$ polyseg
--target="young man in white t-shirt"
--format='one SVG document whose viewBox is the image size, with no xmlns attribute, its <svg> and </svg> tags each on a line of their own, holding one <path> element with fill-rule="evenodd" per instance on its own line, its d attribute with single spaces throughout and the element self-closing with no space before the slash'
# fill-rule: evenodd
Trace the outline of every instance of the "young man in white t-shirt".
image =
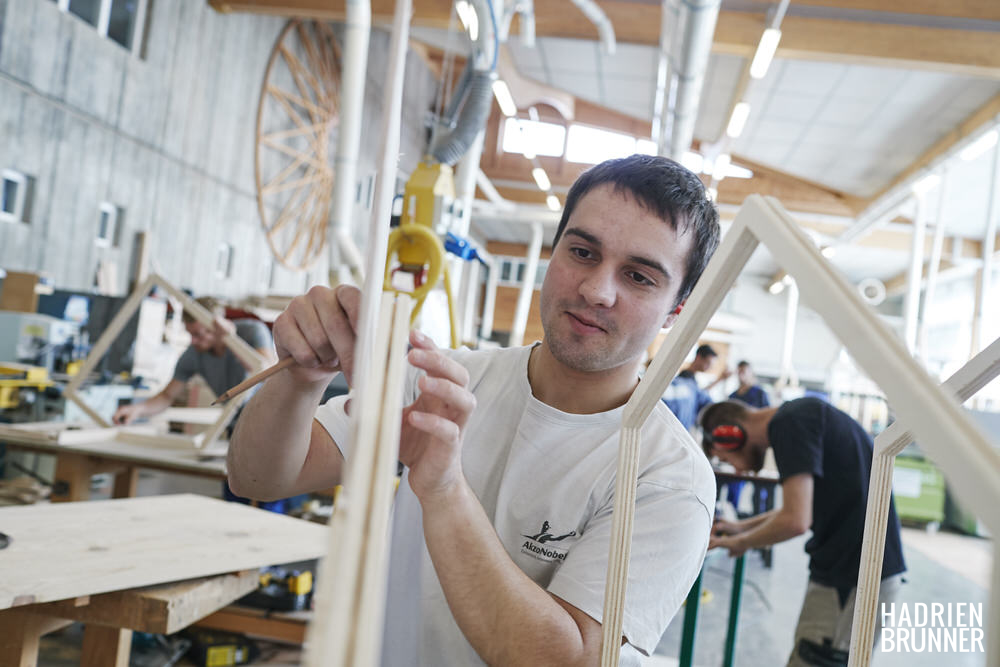
<svg viewBox="0 0 1000 667">
<path fill-rule="evenodd" d="M 615 470 L 622 408 L 637 385 L 643 354 L 661 328 L 670 325 L 719 241 L 718 215 L 697 176 L 666 158 L 638 155 L 597 165 L 579 178 L 569 192 L 541 292 L 540 311 L 546 338 L 533 346 L 491 351 L 439 350 L 420 332 L 412 332 L 399 457 L 405 468 L 394 510 L 387 613 L 382 656 L 384 665 L 501 665 L 524 659 L 539 664 L 596 664 L 599 654 Z M 315 288 L 295 299 L 274 325 L 278 356 L 293 356 L 299 364 L 270 378 L 244 410 L 229 456 L 230 483 L 237 493 L 264 500 L 334 485 L 351 450 L 345 397 L 316 409 L 323 389 L 340 369 L 351 384 L 360 293 L 353 287 L 331 289 Z M 699 571 L 708 543 L 716 485 L 704 456 L 662 402 L 644 426 L 622 652 L 622 664 L 638 664 L 640 654 L 650 654 Z"/>
</svg>

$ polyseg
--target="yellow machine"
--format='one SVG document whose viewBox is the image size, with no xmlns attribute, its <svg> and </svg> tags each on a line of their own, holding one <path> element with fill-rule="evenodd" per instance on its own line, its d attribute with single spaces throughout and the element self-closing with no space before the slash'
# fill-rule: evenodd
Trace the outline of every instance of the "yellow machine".
<svg viewBox="0 0 1000 667">
<path fill-rule="evenodd" d="M 404 193 L 403 210 L 400 225 L 389 234 L 384 289 L 390 291 L 404 291 L 394 287 L 391 257 L 396 254 L 400 266 L 395 271 L 410 274 L 413 280 L 413 290 L 406 290 L 416 301 L 411 321 L 415 321 L 426 296 L 443 274 L 445 291 L 448 299 L 452 348 L 458 346 L 457 324 L 445 254 L 444 246 L 434 230 L 434 222 L 443 216 L 442 207 L 455 198 L 454 180 L 451 166 L 426 160 L 420 162 L 407 183 Z"/>
<path fill-rule="evenodd" d="M 40 391 L 54 384 L 49 378 L 48 371 L 43 367 L 38 367 L 12 362 L 0 362 L 0 409 L 14 409 L 20 405 L 20 394 L 23 389 L 28 388 Z"/>
</svg>

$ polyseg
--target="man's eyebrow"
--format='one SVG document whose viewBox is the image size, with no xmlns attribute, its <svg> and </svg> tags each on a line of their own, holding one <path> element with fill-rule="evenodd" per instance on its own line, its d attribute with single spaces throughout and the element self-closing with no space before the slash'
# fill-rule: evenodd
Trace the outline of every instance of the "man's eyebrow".
<svg viewBox="0 0 1000 667">
<path fill-rule="evenodd" d="M 640 264 L 649 268 L 659 273 L 669 280 L 671 279 L 670 272 L 661 263 L 649 258 L 631 254 L 628 258 L 630 262 Z M 600 248 L 602 244 L 599 238 L 590 233 L 576 228 L 565 230 L 565 236 L 575 235 Z"/>
</svg>

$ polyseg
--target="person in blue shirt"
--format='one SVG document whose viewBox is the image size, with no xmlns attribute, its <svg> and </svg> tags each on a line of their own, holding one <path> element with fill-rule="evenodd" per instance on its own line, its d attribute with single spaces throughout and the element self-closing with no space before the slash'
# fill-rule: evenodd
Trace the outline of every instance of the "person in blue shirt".
<svg viewBox="0 0 1000 667">
<path fill-rule="evenodd" d="M 684 427 L 689 431 L 693 428 L 702 409 L 713 402 L 707 390 L 729 377 L 730 373 L 729 369 L 724 369 L 716 379 L 703 389 L 698 386 L 695 373 L 708 371 L 718 355 L 710 345 L 702 344 L 697 348 L 694 360 L 673 379 L 663 396 L 663 400 Z"/>
<path fill-rule="evenodd" d="M 758 408 L 769 407 L 770 403 L 767 393 L 757 384 L 755 375 L 748 361 L 742 360 L 737 365 L 737 374 L 740 384 L 736 390 L 728 396 L 731 399 L 738 400 L 752 407 Z"/>
</svg>

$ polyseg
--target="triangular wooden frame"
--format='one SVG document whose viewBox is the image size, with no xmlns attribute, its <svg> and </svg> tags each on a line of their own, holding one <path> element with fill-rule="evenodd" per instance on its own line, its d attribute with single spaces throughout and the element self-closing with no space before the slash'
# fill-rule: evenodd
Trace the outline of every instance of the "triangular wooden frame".
<svg viewBox="0 0 1000 667">
<path fill-rule="evenodd" d="M 110 346 L 153 288 L 160 287 L 181 304 L 183 308 L 197 321 L 207 327 L 213 327 L 215 319 L 212 314 L 193 299 L 156 274 L 150 274 L 132 293 L 115 315 L 111 322 L 94 344 L 79 371 L 64 389 L 65 397 L 75 403 L 92 420 L 100 427 L 113 428 L 110 424 L 88 405 L 78 390 L 107 352 Z M 118 438 L 169 447 L 191 447 L 199 449 L 217 439 L 238 407 L 246 400 L 246 395 L 241 399 L 229 401 L 224 408 L 218 420 L 205 431 L 194 436 L 166 435 L 152 435 L 120 429 Z M 224 340 L 226 347 L 255 372 L 266 362 L 253 347 L 233 333 L 227 333 Z"/>
<path fill-rule="evenodd" d="M 624 409 L 603 620 L 602 667 L 618 665 L 634 509 L 640 429 L 759 243 L 763 243 L 786 272 L 797 280 L 802 300 L 818 312 L 859 364 L 884 391 L 900 422 L 920 439 L 924 450 L 945 474 L 964 506 L 976 512 L 994 534 L 1000 534 L 1000 453 L 963 410 L 952 389 L 939 385 L 913 360 L 900 341 L 823 256 L 776 199 L 752 194 L 743 204 L 733 224 L 692 293 L 666 341 Z M 988 629 L 983 630 L 989 642 L 987 664 L 1000 664 L 1000 559 L 995 560 Z M 880 492 L 891 486 L 891 475 L 879 479 Z"/>
</svg>

